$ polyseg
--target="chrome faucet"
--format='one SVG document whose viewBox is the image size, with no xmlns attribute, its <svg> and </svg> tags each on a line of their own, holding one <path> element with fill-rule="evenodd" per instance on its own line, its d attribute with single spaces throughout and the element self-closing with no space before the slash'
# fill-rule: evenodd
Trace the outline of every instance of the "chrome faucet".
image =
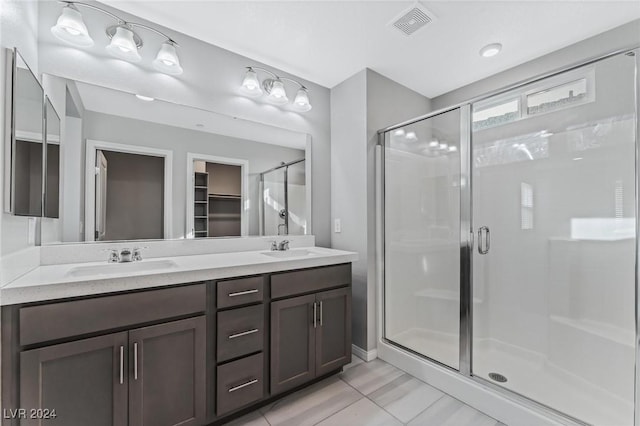
<svg viewBox="0 0 640 426">
<path fill-rule="evenodd" d="M 279 243 L 278 243 L 274 240 L 272 241 L 271 242 L 271 251 L 285 251 L 289 249 L 289 242 L 288 240 L 284 240 Z"/>
<path fill-rule="evenodd" d="M 120 262 L 122 263 L 129 262 L 133 261 L 132 257 L 132 253 L 130 249 L 126 248 L 120 252 Z"/>
<path fill-rule="evenodd" d="M 279 251 L 285 251 L 289 249 L 289 242 L 288 240 L 284 240 L 279 243 L 278 248 Z"/>
</svg>

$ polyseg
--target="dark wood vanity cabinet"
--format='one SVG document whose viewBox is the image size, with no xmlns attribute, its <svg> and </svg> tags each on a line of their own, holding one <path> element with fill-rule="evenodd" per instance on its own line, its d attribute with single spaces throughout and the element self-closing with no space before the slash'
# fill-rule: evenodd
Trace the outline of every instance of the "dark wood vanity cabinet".
<svg viewBox="0 0 640 426">
<path fill-rule="evenodd" d="M 42 425 L 85 426 L 198 426 L 221 422 L 229 416 L 270 400 L 281 393 L 304 385 L 317 378 L 337 371 L 351 360 L 351 264 L 320 267 L 108 295 L 2 307 L 2 374 L 3 426 Z M 25 417 L 14 411 L 19 408 L 27 409 Z M 55 411 L 55 416 L 46 420 L 47 410 Z M 36 416 L 29 416 L 31 409 L 39 410 Z"/>
<path fill-rule="evenodd" d="M 202 425 L 205 417 L 205 316 L 192 318 L 81 340 L 20 352 L 20 403 L 23 408 L 43 410 L 45 416 L 49 410 L 55 410 L 55 418 L 41 422 L 45 424 L 62 424 L 66 426 L 133 425 L 147 426 L 166 425 Z M 40 420 L 36 418 L 21 419 L 20 425 L 41 425 Z"/>
<path fill-rule="evenodd" d="M 128 343 L 126 331 L 22 352 L 20 354 L 20 407 L 28 410 L 41 409 L 43 415 L 56 416 L 50 420 L 33 418 L 29 415 L 19 420 L 21 425 L 59 424 L 67 426 L 126 426 L 128 422 L 127 414 L 129 377 L 127 373 L 128 362 L 125 356 Z M 17 418 L 14 424 L 18 424 Z"/>
<path fill-rule="evenodd" d="M 271 393 L 276 394 L 298 386 L 312 379 L 334 371 L 351 361 L 351 290 L 350 285 L 351 269 L 349 264 L 284 273 L 272 276 L 272 295 L 291 296 L 301 292 L 306 292 L 333 287 L 342 287 L 333 290 L 321 291 L 305 295 L 286 298 L 271 302 Z"/>
</svg>

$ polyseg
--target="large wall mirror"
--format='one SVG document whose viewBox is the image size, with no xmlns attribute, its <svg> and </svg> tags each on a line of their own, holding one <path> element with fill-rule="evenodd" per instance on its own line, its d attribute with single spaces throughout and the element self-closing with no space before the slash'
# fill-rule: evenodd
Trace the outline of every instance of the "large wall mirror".
<svg viewBox="0 0 640 426">
<path fill-rule="evenodd" d="M 109 88 L 50 75 L 42 76 L 55 90 L 48 94 L 56 105 L 64 105 L 64 134 L 59 135 L 59 121 L 47 128 L 45 212 L 47 217 L 59 217 L 43 235 L 42 244 L 88 241 L 102 241 L 311 234 L 310 136 L 305 134 Z"/>
<path fill-rule="evenodd" d="M 44 91 L 37 78 L 20 54 L 15 50 L 7 50 L 6 112 L 5 159 L 5 211 L 19 216 L 42 216 L 43 206 L 44 136 L 43 138 L 44 114 L 43 104 L 44 96 Z"/>
</svg>

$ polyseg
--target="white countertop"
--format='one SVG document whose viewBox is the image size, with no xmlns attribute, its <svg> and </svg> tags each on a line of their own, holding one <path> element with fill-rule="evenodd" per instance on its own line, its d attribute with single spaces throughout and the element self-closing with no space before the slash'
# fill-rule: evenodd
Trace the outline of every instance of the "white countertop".
<svg viewBox="0 0 640 426">
<path fill-rule="evenodd" d="M 357 253 L 317 247 L 305 247 L 302 252 L 307 251 L 304 255 L 286 258 L 277 258 L 266 255 L 264 251 L 252 251 L 191 255 L 145 259 L 139 263 L 153 263 L 156 269 L 132 271 L 126 264 L 109 264 L 105 262 L 91 262 L 40 266 L 0 288 L 0 305 L 6 305 L 58 299 L 164 286 L 169 285 L 258 274 L 351 262 L 357 260 Z M 94 266 L 110 271 L 87 275 L 86 270 Z M 80 276 L 73 274 L 79 270 L 84 270 L 85 274 Z M 117 269 L 122 266 L 122 270 Z"/>
</svg>

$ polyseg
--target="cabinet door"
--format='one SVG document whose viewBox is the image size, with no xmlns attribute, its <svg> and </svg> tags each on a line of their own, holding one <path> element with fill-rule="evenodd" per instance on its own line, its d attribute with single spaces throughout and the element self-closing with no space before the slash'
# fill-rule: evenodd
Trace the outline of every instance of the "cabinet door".
<svg viewBox="0 0 640 426">
<path fill-rule="evenodd" d="M 320 376 L 335 370 L 351 362 L 351 288 L 336 289 L 316 294 L 316 301 L 318 305 L 318 326 L 316 330 L 316 375 Z"/>
<path fill-rule="evenodd" d="M 315 346 L 314 313 L 315 294 L 276 301 L 271 303 L 271 393 L 276 394 L 304 383 L 315 377 Z"/>
<path fill-rule="evenodd" d="M 127 333 L 123 332 L 21 352 L 20 357 L 20 407 L 27 409 L 27 418 L 21 420 L 20 425 L 109 426 L 127 426 Z M 55 410 L 56 417 L 46 421 L 30 417 L 30 409 L 44 409 L 40 414 L 46 414 L 48 410 Z"/>
<path fill-rule="evenodd" d="M 131 359 L 129 370 L 130 395 L 129 426 L 146 426 L 201 425 L 205 423 L 206 380 L 206 324 L 204 316 L 137 329 L 129 332 L 129 351 Z"/>
</svg>

